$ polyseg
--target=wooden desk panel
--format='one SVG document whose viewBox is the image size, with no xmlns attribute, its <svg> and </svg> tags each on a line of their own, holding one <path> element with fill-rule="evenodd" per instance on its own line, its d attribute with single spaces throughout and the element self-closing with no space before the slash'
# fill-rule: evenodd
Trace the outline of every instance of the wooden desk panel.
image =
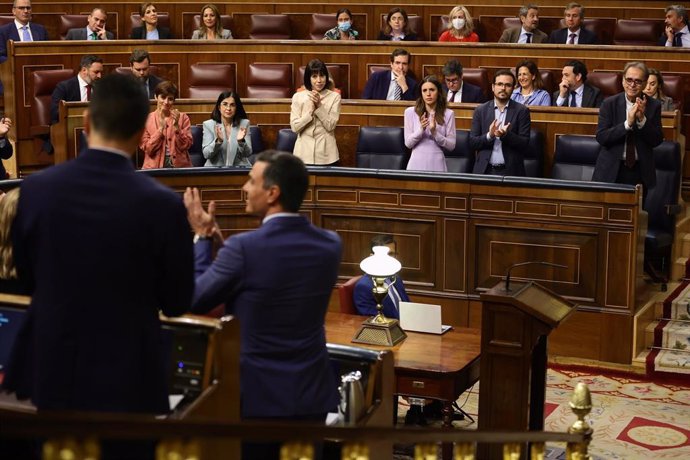
<svg viewBox="0 0 690 460">
<path fill-rule="evenodd" d="M 548 269 L 529 267 L 514 270 L 514 279 L 535 279 L 548 288 L 583 305 L 577 325 L 586 324 L 594 337 L 590 343 L 574 348 L 566 336 L 556 343 L 564 354 L 617 362 L 630 362 L 632 338 L 632 318 L 641 300 L 636 291 L 643 285 L 641 261 L 636 256 L 646 231 L 638 205 L 640 192 L 627 187 L 581 188 L 550 188 L 543 185 L 511 182 L 497 177 L 478 177 L 470 175 L 433 175 L 322 168 L 312 170 L 309 192 L 302 211 L 317 225 L 336 231 L 344 242 L 340 277 L 344 280 L 360 272 L 357 264 L 369 253 L 369 240 L 377 233 L 391 233 L 396 237 L 405 280 L 409 291 L 426 299 L 463 310 L 463 314 L 452 312 L 448 315 L 460 325 L 470 324 L 466 305 L 502 278 L 508 265 L 527 260 L 541 260 L 568 265 L 568 269 Z M 246 177 L 246 170 L 205 169 L 151 172 L 159 180 L 181 193 L 188 186 L 200 187 L 203 201 L 218 200 L 217 214 L 226 235 L 256 227 L 257 219 L 246 215 L 239 190 Z M 491 200 L 506 203 L 500 207 L 480 205 Z M 595 217 L 588 209 L 598 210 Z M 600 326 L 604 317 L 607 327 Z"/>
</svg>

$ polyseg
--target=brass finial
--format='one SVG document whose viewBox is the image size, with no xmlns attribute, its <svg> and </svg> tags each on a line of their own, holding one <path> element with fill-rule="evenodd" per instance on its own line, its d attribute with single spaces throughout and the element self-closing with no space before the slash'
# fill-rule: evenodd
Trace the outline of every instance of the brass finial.
<svg viewBox="0 0 690 460">
<path fill-rule="evenodd" d="M 591 395 L 586 383 L 578 382 L 576 386 L 569 404 L 573 412 L 578 418 L 568 430 L 569 433 L 576 434 L 581 434 L 585 436 L 584 442 L 580 443 L 568 443 L 566 450 L 566 459 L 571 460 L 586 460 L 590 459 L 588 452 L 588 446 L 592 438 L 592 429 L 585 420 L 585 416 L 589 414 L 592 408 Z"/>
</svg>

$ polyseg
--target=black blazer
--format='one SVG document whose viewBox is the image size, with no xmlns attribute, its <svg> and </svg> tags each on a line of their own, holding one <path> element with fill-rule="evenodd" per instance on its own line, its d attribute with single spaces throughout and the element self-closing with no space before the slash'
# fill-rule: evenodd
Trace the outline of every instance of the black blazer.
<svg viewBox="0 0 690 460">
<path fill-rule="evenodd" d="M 502 149 L 506 167 L 505 175 L 518 176 L 525 176 L 524 159 L 523 151 L 527 149 L 529 142 L 531 125 L 530 114 L 526 106 L 511 100 L 507 108 L 505 123 L 510 123 L 510 128 L 502 139 Z M 488 140 L 487 135 L 490 125 L 495 119 L 494 107 L 496 102 L 492 99 L 475 109 L 473 116 L 470 134 L 470 148 L 477 153 L 472 173 L 477 174 L 484 174 L 488 167 L 495 139 Z"/>
<path fill-rule="evenodd" d="M 585 83 L 583 89 L 582 108 L 599 108 L 601 105 L 603 100 L 603 96 L 598 88 Z M 557 101 L 559 94 L 558 90 L 552 94 L 552 105 L 555 106 L 557 105 Z M 570 103 L 569 97 L 566 97 L 564 102 L 560 105 L 563 107 L 568 107 Z"/>
<path fill-rule="evenodd" d="M 139 26 L 141 27 L 136 27 L 132 29 L 130 35 L 130 39 L 146 39 L 146 30 L 145 26 Z M 163 27 L 157 27 L 159 36 L 159 39 L 171 39 L 171 33 L 169 28 Z"/>
<path fill-rule="evenodd" d="M 623 158 L 625 141 L 627 133 L 624 126 L 627 114 L 626 110 L 625 93 L 623 92 L 605 99 L 600 109 L 596 137 L 601 147 L 597 160 L 592 180 L 603 182 L 615 182 Z M 647 188 L 653 187 L 656 183 L 656 175 L 653 152 L 653 148 L 659 145 L 663 140 L 661 120 L 661 104 L 656 98 L 647 98 L 645 113 L 646 121 L 644 127 L 640 129 L 634 123 L 635 143 L 643 184 Z"/>
<path fill-rule="evenodd" d="M 81 101 L 81 94 L 78 80 L 76 76 L 58 83 L 52 94 L 51 103 L 51 124 L 58 122 L 59 108 L 59 102 L 62 100 L 69 102 L 77 101 Z"/>
<path fill-rule="evenodd" d="M 554 44 L 566 44 L 569 37 L 569 32 L 567 27 L 565 28 L 559 29 L 552 32 L 549 37 L 547 43 Z M 596 34 L 588 30 L 581 26 L 578 44 L 587 45 L 598 44 L 598 38 Z"/>
<path fill-rule="evenodd" d="M 384 70 L 372 74 L 366 84 L 363 92 L 362 99 L 371 99 L 386 100 L 391 80 L 391 70 Z M 416 99 L 416 90 L 417 82 L 408 73 L 405 77 L 408 86 L 408 90 L 401 95 L 401 100 L 412 101 Z"/>
<path fill-rule="evenodd" d="M 21 184 L 21 195 L 12 233 L 15 260 L 19 276 L 26 284 L 32 297 L 27 316 L 12 351 L 3 386 L 23 398 L 30 397 L 39 410 L 74 410 L 160 414 L 168 411 L 168 354 L 161 336 L 159 309 L 166 315 L 179 315 L 189 309 L 194 288 L 192 240 L 184 206 L 179 195 L 144 174 L 136 173 L 130 158 L 120 154 L 92 149 L 72 160 L 30 176 Z"/>
<path fill-rule="evenodd" d="M 462 90 L 462 99 L 458 102 L 467 103 L 483 103 L 486 99 L 480 87 L 477 86 L 466 81 L 463 81 Z"/>
</svg>

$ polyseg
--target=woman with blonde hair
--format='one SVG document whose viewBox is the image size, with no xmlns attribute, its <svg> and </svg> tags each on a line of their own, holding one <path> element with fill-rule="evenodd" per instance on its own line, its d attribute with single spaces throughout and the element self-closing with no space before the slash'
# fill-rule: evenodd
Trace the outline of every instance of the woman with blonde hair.
<svg viewBox="0 0 690 460">
<path fill-rule="evenodd" d="M 479 42 L 479 36 L 474 31 L 473 20 L 467 8 L 463 6 L 456 6 L 450 11 L 448 18 L 448 29 L 442 33 L 438 40 L 441 42 Z"/>
<path fill-rule="evenodd" d="M 0 292 L 18 293 L 22 291 L 22 284 L 19 282 L 13 256 L 13 251 L 11 229 L 16 215 L 20 189 L 17 187 L 0 196 Z"/>
<path fill-rule="evenodd" d="M 200 28 L 194 31 L 192 37 L 193 40 L 198 39 L 214 40 L 223 39 L 231 39 L 233 38 L 230 30 L 222 28 L 221 16 L 217 6 L 213 4 L 205 4 L 201 9 Z"/>
<path fill-rule="evenodd" d="M 404 112 L 404 139 L 406 147 L 411 149 L 411 156 L 407 166 L 407 170 L 447 171 L 444 151 L 451 151 L 455 148 L 456 138 L 455 116 L 453 111 L 447 108 L 447 103 L 443 88 L 434 74 L 424 78 L 417 88 L 418 96 L 414 107 L 408 107 Z"/>
</svg>

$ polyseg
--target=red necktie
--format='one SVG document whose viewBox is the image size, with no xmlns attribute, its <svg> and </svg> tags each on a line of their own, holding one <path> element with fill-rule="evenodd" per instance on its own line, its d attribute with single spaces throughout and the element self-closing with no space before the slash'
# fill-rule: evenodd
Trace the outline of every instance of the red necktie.
<svg viewBox="0 0 690 460">
<path fill-rule="evenodd" d="M 86 97 L 87 101 L 90 101 L 91 97 L 91 88 L 92 88 L 90 84 L 87 84 L 86 87 Z"/>
</svg>

